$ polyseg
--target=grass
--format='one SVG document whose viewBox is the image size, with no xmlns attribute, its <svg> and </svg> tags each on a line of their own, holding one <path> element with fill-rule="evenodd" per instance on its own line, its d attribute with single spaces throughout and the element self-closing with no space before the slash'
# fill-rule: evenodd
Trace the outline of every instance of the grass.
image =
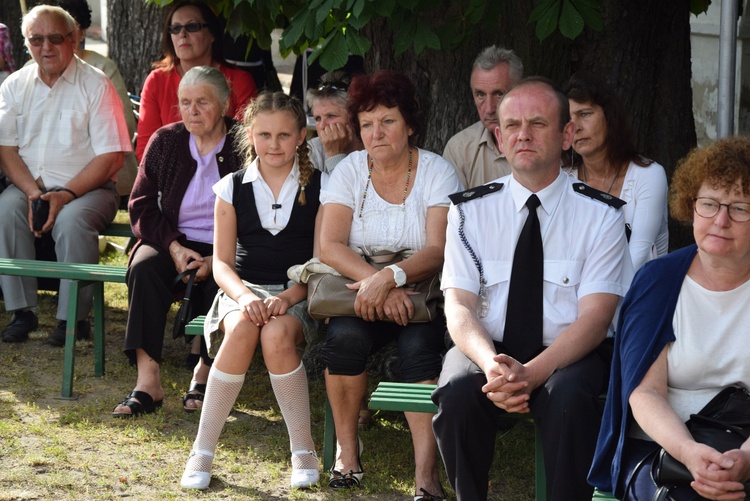
<svg viewBox="0 0 750 501">
<path fill-rule="evenodd" d="M 134 420 L 112 419 L 111 410 L 134 385 L 136 373 L 122 353 L 127 310 L 126 288 L 121 284 L 106 284 L 106 377 L 93 378 L 93 344 L 87 341 L 76 343 L 75 400 L 59 400 L 63 361 L 62 350 L 44 344 L 47 335 L 55 325 L 55 306 L 50 292 L 40 292 L 40 327 L 25 344 L 0 344 L 0 469 L 0 501 L 20 500 L 151 499 L 343 500 L 348 499 L 377 500 L 411 499 L 413 491 L 413 455 L 410 437 L 403 415 L 391 412 L 377 413 L 374 426 L 360 433 L 366 448 L 362 459 L 366 473 L 362 489 L 345 492 L 332 491 L 323 482 L 315 489 L 294 492 L 287 486 L 291 467 L 286 429 L 272 393 L 262 357 L 256 356 L 242 391 L 222 433 L 209 490 L 200 494 L 180 490 L 178 483 L 199 422 L 200 415 L 183 412 L 180 398 L 190 382 L 190 373 L 183 365 L 188 348 L 184 341 L 165 336 L 162 378 L 166 394 L 163 411 Z M 496 457 L 490 484 L 490 500 L 533 500 L 533 425 L 524 419 L 498 439 Z M 322 456 L 325 390 L 324 382 L 319 378 L 310 381 L 312 424 L 318 451 Z M 126 258 L 110 248 L 102 257 L 104 263 L 126 265 Z M 8 322 L 9 314 L 0 314 L 0 325 Z M 446 491 L 455 499 L 445 480 Z M 126 213 L 117 218 L 127 221 Z"/>
</svg>

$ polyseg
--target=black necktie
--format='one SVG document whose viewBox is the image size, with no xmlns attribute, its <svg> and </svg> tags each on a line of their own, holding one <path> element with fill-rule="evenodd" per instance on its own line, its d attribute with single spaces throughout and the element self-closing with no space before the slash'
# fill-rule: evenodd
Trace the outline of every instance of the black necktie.
<svg viewBox="0 0 750 501">
<path fill-rule="evenodd" d="M 515 251 L 511 275 L 503 344 L 509 349 L 509 354 L 522 363 L 526 363 L 542 349 L 543 309 L 543 248 L 537 209 L 541 202 L 533 193 L 526 202 L 529 213 L 521 232 Z"/>
</svg>

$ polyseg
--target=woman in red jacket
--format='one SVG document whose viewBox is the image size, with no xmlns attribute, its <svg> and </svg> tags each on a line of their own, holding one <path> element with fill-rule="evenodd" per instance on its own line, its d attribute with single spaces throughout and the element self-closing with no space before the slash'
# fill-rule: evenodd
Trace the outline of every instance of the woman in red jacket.
<svg viewBox="0 0 750 501">
<path fill-rule="evenodd" d="M 224 75 L 230 87 L 230 98 L 228 116 L 241 120 L 244 109 L 249 100 L 257 95 L 256 85 L 251 75 L 243 70 L 228 66 L 221 53 L 222 36 L 219 19 L 203 1 L 185 0 L 175 3 L 165 18 L 162 41 L 163 59 L 154 63 L 154 69 L 145 80 L 141 93 L 140 113 L 137 131 L 136 157 L 140 163 L 151 135 L 162 126 L 180 121 L 177 93 L 177 89 L 182 76 L 190 69 L 197 66 L 211 66 L 219 69 Z"/>
</svg>

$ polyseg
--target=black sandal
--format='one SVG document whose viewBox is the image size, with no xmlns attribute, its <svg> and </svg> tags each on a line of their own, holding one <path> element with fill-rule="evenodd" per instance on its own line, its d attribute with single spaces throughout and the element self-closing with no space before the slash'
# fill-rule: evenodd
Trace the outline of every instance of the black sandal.
<svg viewBox="0 0 750 501">
<path fill-rule="evenodd" d="M 182 399 L 184 411 L 190 413 L 200 409 L 202 407 L 187 407 L 186 404 L 188 400 L 198 401 L 203 402 L 205 394 L 206 388 L 206 383 L 198 383 L 192 380 L 189 389 Z"/>
<path fill-rule="evenodd" d="M 330 476 L 328 484 L 329 487 L 335 489 L 348 489 L 354 487 L 360 487 L 364 472 L 361 463 L 361 456 L 363 447 L 361 439 L 358 438 L 358 461 L 359 471 L 356 472 L 351 470 L 345 473 L 335 470 L 335 462 L 330 469 Z"/>
<path fill-rule="evenodd" d="M 330 478 L 328 484 L 328 486 L 334 489 L 346 489 L 354 487 L 360 487 L 362 478 L 364 473 L 362 470 L 355 472 L 351 470 L 345 473 L 340 472 L 331 468 L 330 473 Z"/>
<path fill-rule="evenodd" d="M 442 496 L 433 495 L 423 488 L 420 488 L 420 492 L 423 494 L 415 494 L 414 501 L 444 501 L 444 495 Z"/>
<path fill-rule="evenodd" d="M 154 402 L 153 398 L 146 392 L 134 390 L 126 396 L 124 400 L 117 405 L 127 406 L 131 411 L 129 414 L 112 412 L 112 416 L 118 418 L 124 418 L 137 417 L 143 414 L 150 414 L 155 412 L 162 407 L 163 400 L 161 400 Z"/>
</svg>

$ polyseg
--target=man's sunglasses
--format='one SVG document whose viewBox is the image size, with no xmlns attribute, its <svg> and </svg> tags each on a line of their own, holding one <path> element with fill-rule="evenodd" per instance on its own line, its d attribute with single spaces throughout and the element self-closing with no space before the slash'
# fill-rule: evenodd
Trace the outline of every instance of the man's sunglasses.
<svg viewBox="0 0 750 501">
<path fill-rule="evenodd" d="M 73 35 L 70 31 L 67 35 L 60 34 L 40 35 L 35 35 L 27 38 L 29 45 L 36 47 L 43 46 L 45 38 L 53 45 L 58 45 L 62 44 L 66 37 Z"/>
<path fill-rule="evenodd" d="M 169 33 L 173 35 L 179 35 L 183 28 L 189 33 L 194 33 L 199 31 L 203 28 L 208 27 L 208 24 L 204 23 L 192 22 L 184 25 L 176 24 L 170 25 L 168 28 Z"/>
</svg>

